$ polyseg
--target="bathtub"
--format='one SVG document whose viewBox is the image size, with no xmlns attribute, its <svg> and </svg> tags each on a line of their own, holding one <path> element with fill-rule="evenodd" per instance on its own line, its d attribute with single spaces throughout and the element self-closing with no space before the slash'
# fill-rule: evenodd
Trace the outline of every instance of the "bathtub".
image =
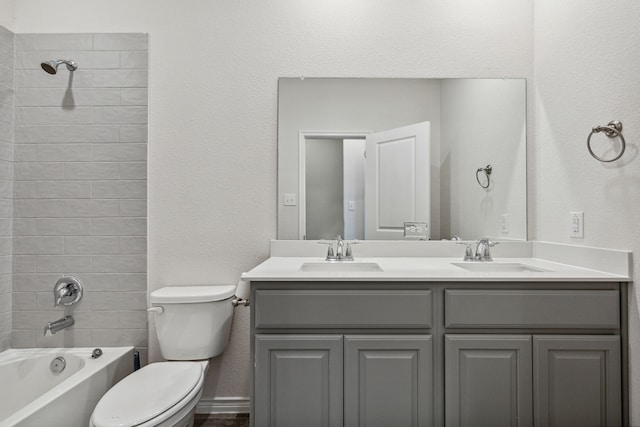
<svg viewBox="0 0 640 427">
<path fill-rule="evenodd" d="M 91 414 L 98 401 L 106 391 L 121 379 L 133 371 L 133 347 L 104 347 L 102 356 L 95 359 L 90 358 L 94 348 L 11 349 L 0 353 L 0 389 L 3 397 L 0 401 L 0 427 L 88 427 Z M 53 373 L 50 365 L 56 357 L 63 357 L 66 364 L 64 370 L 58 373 Z M 56 365 L 61 365 L 59 360 Z"/>
</svg>

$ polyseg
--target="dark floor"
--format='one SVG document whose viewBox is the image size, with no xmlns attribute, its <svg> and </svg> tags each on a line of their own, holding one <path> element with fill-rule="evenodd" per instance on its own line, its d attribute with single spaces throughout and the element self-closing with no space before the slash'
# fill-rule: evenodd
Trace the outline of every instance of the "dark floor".
<svg viewBox="0 0 640 427">
<path fill-rule="evenodd" d="M 195 416 L 194 427 L 249 427 L 249 414 L 196 414 Z"/>
</svg>

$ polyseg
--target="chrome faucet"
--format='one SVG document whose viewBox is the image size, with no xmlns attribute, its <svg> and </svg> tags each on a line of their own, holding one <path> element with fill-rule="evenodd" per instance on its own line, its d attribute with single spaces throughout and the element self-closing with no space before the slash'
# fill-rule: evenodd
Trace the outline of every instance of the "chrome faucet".
<svg viewBox="0 0 640 427">
<path fill-rule="evenodd" d="M 67 328 L 71 326 L 75 323 L 73 317 L 69 315 L 62 318 L 52 322 L 48 322 L 44 329 L 44 336 L 51 336 L 56 333 L 63 329 Z"/>
<path fill-rule="evenodd" d="M 354 259 L 352 254 L 352 250 L 351 245 L 360 243 L 356 240 L 348 242 L 345 242 L 339 234 L 337 237 L 336 250 L 334 255 L 333 242 L 327 241 L 319 241 L 318 244 L 324 244 L 328 246 L 327 255 L 325 259 L 327 261 L 353 261 Z"/>
<path fill-rule="evenodd" d="M 479 261 L 493 261 L 490 250 L 490 248 L 498 244 L 498 242 L 493 242 L 486 237 L 479 240 L 476 245 L 474 260 Z"/>
</svg>

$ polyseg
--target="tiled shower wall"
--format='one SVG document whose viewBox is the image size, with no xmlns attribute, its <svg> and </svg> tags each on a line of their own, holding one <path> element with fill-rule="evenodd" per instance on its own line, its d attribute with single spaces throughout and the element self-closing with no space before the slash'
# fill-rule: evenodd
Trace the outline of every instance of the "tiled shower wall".
<svg viewBox="0 0 640 427">
<path fill-rule="evenodd" d="M 10 347 L 12 323 L 11 314 L 11 229 L 12 207 L 12 165 L 13 155 L 14 87 L 14 34 L 0 25 L 0 352 Z"/>
<path fill-rule="evenodd" d="M 89 346 L 133 345 L 145 351 L 147 344 L 146 288 L 147 88 L 148 37 L 144 34 L 15 34 L 15 150 L 14 154 L 12 347 Z M 61 275 L 77 276 L 85 287 L 84 297 L 77 306 L 53 308 L 53 286 Z M 51 337 L 42 336 L 45 323 L 61 318 L 66 314 L 72 314 L 76 325 Z M 70 73 L 63 64 L 56 75 L 48 75 L 39 67 L 42 61 L 73 58 L 78 64 L 78 70 Z"/>
</svg>

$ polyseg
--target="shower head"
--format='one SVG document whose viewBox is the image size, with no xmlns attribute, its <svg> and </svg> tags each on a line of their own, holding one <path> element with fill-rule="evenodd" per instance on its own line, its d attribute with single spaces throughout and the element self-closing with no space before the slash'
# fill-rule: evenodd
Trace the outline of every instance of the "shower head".
<svg viewBox="0 0 640 427">
<path fill-rule="evenodd" d="M 58 68 L 61 64 L 65 64 L 69 71 L 75 71 L 78 67 L 76 62 L 72 60 L 51 60 L 53 61 L 41 62 L 41 66 L 44 71 L 50 74 L 56 74 Z"/>
</svg>

